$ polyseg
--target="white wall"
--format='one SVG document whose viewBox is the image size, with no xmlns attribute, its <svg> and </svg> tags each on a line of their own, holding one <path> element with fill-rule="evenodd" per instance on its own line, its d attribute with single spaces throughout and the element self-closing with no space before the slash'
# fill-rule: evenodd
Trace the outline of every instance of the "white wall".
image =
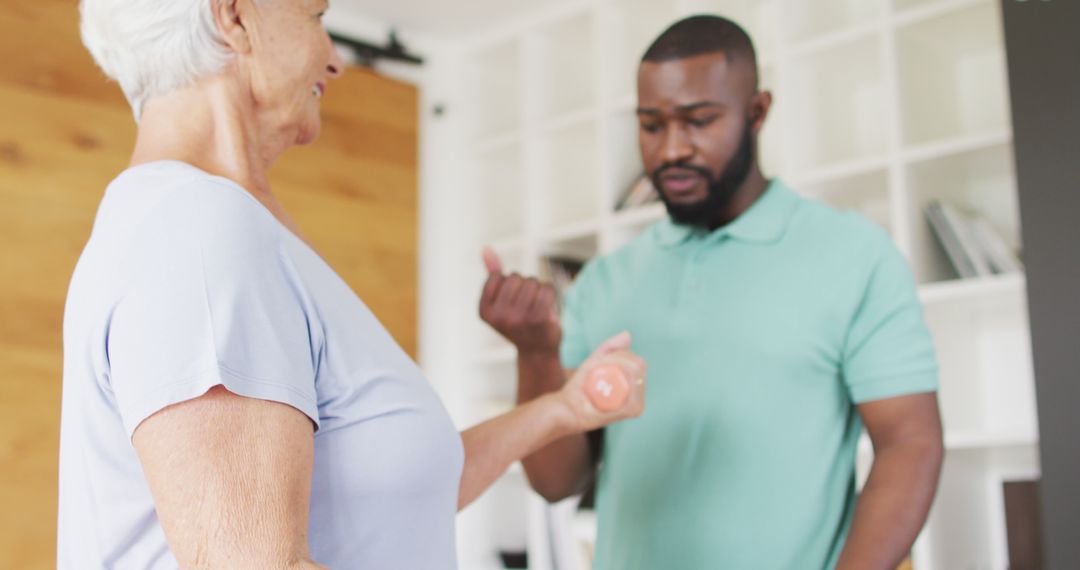
<svg viewBox="0 0 1080 570">
<path fill-rule="evenodd" d="M 419 262 L 420 288 L 418 332 L 420 361 L 441 393 L 445 391 L 446 380 L 438 376 L 439 363 L 454 350 L 454 333 L 446 328 L 454 319 L 439 318 L 449 309 L 436 302 L 438 292 L 448 286 L 459 273 L 447 252 L 456 251 L 461 248 L 453 244 L 457 222 L 463 218 L 455 213 L 463 206 L 455 197 L 454 185 L 462 178 L 453 171 L 457 162 L 450 154 L 455 150 L 453 113 L 436 117 L 435 108 L 453 98 L 454 79 L 446 72 L 453 67 L 445 62 L 454 56 L 446 41 L 405 29 L 397 29 L 398 36 L 409 52 L 425 59 L 422 65 L 388 61 L 377 61 L 375 69 L 382 75 L 418 86 L 420 98 L 417 111 L 419 116 Z M 326 27 L 337 33 L 378 45 L 385 43 L 392 28 L 389 24 L 356 13 L 346 8 L 333 7 L 326 17 Z M 349 49 L 342 49 L 341 53 L 349 63 L 356 63 Z"/>
</svg>

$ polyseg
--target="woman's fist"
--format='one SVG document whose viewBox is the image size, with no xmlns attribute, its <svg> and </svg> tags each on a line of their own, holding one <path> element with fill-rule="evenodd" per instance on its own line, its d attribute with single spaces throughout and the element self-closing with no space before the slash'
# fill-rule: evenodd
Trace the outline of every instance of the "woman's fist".
<svg viewBox="0 0 1080 570">
<path fill-rule="evenodd" d="M 643 359 L 630 351 L 631 338 L 629 333 L 624 332 L 604 342 L 574 374 L 558 394 L 571 412 L 574 431 L 590 431 L 617 421 L 640 416 L 644 410 L 644 395 L 646 380 L 646 365 Z"/>
</svg>

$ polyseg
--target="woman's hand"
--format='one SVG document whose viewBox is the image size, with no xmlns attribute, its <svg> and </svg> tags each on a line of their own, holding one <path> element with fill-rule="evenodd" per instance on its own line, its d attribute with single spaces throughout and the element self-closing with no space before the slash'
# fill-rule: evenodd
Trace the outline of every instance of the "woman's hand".
<svg viewBox="0 0 1080 570">
<path fill-rule="evenodd" d="M 629 333 L 624 332 L 606 341 L 578 368 L 560 391 L 554 394 L 565 407 L 568 413 L 568 427 L 571 432 L 584 432 L 594 430 L 617 421 L 640 416 L 644 410 L 644 396 L 647 365 L 644 360 L 630 351 L 631 337 Z M 612 385 L 624 380 L 628 382 L 625 399 L 621 402 L 617 401 L 620 387 Z M 603 393 L 598 401 L 594 401 L 589 395 L 590 391 Z M 608 410 L 600 409 L 605 399 L 613 405 Z M 604 368 L 617 367 L 613 378 L 610 369 Z M 599 388 L 589 385 L 594 382 L 599 382 Z M 606 376 L 597 378 L 598 373 Z M 620 371 L 623 378 L 618 378 Z"/>
</svg>

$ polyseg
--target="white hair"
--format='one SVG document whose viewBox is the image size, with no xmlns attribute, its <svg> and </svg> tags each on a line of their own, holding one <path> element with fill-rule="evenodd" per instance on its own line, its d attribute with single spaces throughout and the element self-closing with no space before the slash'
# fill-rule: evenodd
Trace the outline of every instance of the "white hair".
<svg viewBox="0 0 1080 570">
<path fill-rule="evenodd" d="M 80 0 L 81 32 L 83 42 L 97 63 L 108 77 L 118 82 L 133 110 L 137 122 L 141 118 L 142 108 L 148 98 L 187 86 L 200 77 L 219 72 L 232 56 L 217 30 L 213 9 L 220 0 Z"/>
</svg>

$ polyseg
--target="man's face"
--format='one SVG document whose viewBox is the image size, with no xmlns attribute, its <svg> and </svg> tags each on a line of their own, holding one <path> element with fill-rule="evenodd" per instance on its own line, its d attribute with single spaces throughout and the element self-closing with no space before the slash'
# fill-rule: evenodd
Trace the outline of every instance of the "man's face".
<svg viewBox="0 0 1080 570">
<path fill-rule="evenodd" d="M 638 77 L 638 95 L 639 141 L 644 168 L 656 186 L 674 221 L 678 223 L 707 226 L 724 212 L 736 191 L 745 181 L 756 161 L 756 137 L 768 108 L 768 97 L 759 97 L 756 90 L 756 75 L 751 63 L 739 60 L 732 61 L 722 52 L 663 62 L 643 62 Z"/>
</svg>

